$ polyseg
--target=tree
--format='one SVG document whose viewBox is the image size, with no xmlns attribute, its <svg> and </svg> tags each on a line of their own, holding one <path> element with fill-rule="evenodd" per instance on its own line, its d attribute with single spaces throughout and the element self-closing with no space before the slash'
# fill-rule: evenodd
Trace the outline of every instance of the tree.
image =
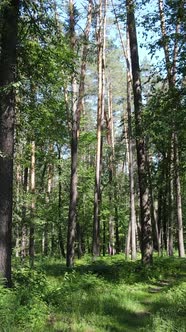
<svg viewBox="0 0 186 332">
<path fill-rule="evenodd" d="M 142 125 L 142 95 L 140 73 L 139 62 L 138 49 L 134 8 L 135 4 L 133 0 L 126 0 L 127 12 L 127 23 L 129 35 L 130 44 L 131 64 L 132 68 L 133 84 L 134 106 L 135 117 L 136 137 L 137 160 L 138 168 L 138 180 L 139 184 L 140 206 L 141 227 L 142 255 L 142 260 L 143 264 L 150 264 L 152 261 L 152 234 L 150 212 L 150 204 L 149 195 L 148 180 L 147 173 L 148 175 L 147 164 L 147 153 L 145 145 L 145 140 Z"/>
<path fill-rule="evenodd" d="M 105 103 L 104 105 L 105 93 L 105 35 L 106 19 L 107 1 L 100 0 L 98 5 L 97 28 L 97 51 L 98 49 L 97 57 L 98 79 L 98 89 L 97 112 L 97 139 L 96 162 L 95 187 L 94 192 L 94 209 L 93 232 L 93 257 L 95 258 L 100 255 L 100 215 L 101 193 L 101 176 L 102 154 L 103 142 L 102 137 L 103 121 L 104 111 Z"/>
<path fill-rule="evenodd" d="M 83 47 L 80 74 L 79 90 L 77 93 L 77 82 L 75 73 L 73 74 L 72 85 L 72 127 L 71 150 L 71 175 L 70 194 L 69 215 L 68 224 L 67 247 L 67 267 L 72 267 L 74 260 L 74 247 L 76 227 L 76 222 L 77 200 L 78 196 L 77 185 L 78 180 L 77 175 L 78 151 L 78 144 L 80 125 L 80 120 L 81 114 L 83 110 L 84 86 L 86 68 L 86 64 L 88 52 L 88 40 L 90 29 L 91 24 L 92 8 L 92 2 L 93 1 L 89 0 L 89 4 L 87 20 L 86 27 L 84 34 L 84 39 L 85 39 Z M 76 42 L 75 29 L 75 9 L 73 1 L 70 0 L 69 4 L 70 14 L 70 37 L 72 49 L 75 53 Z"/>
<path fill-rule="evenodd" d="M 13 164 L 14 142 L 15 109 L 15 89 L 14 84 L 16 81 L 16 55 L 17 37 L 18 17 L 20 1 L 16 0 L 11 0 L 8 4 L 7 1 L 1 9 L 0 17 L 2 30 L 1 31 L 1 42 L 0 65 L 0 124 L 0 184 L 1 182 L 0 191 L 0 273 L 1 277 L 5 278 L 7 286 L 11 286 L 11 238 L 12 216 L 12 206 L 13 184 Z"/>
<path fill-rule="evenodd" d="M 184 9 L 184 5 L 183 1 L 179 1 L 176 7 L 177 9 L 175 27 L 175 37 L 173 47 L 173 55 L 171 60 L 170 50 L 169 52 L 170 46 L 168 40 L 169 40 L 166 29 L 166 25 L 164 12 L 164 8 L 163 1 L 159 0 L 159 10 L 161 30 L 162 37 L 163 47 L 165 58 L 165 64 L 167 72 L 167 77 L 169 88 L 171 94 L 175 93 L 176 87 L 177 59 L 178 61 L 178 36 L 180 32 L 181 23 L 182 15 L 181 13 Z M 171 139 L 173 146 L 172 152 L 173 156 L 173 162 L 175 174 L 175 187 L 176 205 L 176 209 L 178 228 L 178 246 L 180 258 L 185 256 L 184 244 L 183 231 L 182 208 L 181 185 L 180 183 L 179 164 L 178 136 L 177 129 L 175 123 L 175 115 L 174 115 L 177 104 L 175 102 L 175 106 L 172 110 L 172 128 Z M 172 9 L 170 4 L 171 11 Z M 173 201 L 170 202 L 173 204 Z M 170 187 L 173 188 L 173 186 Z"/>
</svg>

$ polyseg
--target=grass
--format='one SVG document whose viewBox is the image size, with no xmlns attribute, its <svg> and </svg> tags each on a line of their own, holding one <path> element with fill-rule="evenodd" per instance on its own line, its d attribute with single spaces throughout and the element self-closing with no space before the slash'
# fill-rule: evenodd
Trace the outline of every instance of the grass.
<svg viewBox="0 0 186 332">
<path fill-rule="evenodd" d="M 15 287 L 11 290 L 0 289 L 0 320 L 3 324 L 0 331 L 16 331 L 77 332 L 103 332 L 107 331 L 124 332 L 146 331 L 159 332 L 186 332 L 186 260 L 177 258 L 155 258 L 152 268 L 142 268 L 140 261 L 133 262 L 125 261 L 123 255 L 101 258 L 93 263 L 90 256 L 76 262 L 76 267 L 69 271 L 59 260 L 38 260 L 35 270 L 31 272 L 30 268 L 15 269 L 14 276 Z"/>
</svg>

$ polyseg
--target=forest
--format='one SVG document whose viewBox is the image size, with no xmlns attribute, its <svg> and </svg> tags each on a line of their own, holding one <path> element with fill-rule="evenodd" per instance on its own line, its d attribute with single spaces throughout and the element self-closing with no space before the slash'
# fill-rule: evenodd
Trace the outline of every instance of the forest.
<svg viewBox="0 0 186 332">
<path fill-rule="evenodd" d="M 157 332 L 186 332 L 186 262 L 185 253 L 186 231 L 186 24 L 186 2 L 182 0 L 0 0 L 0 332 L 36 331 L 57 332 L 103 332 L 107 331 L 122 332 L 148 331 Z"/>
</svg>

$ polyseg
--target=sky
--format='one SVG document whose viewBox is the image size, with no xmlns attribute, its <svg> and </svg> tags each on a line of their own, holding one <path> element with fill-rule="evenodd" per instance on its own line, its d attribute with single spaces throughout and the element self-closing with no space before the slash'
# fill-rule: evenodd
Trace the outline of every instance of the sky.
<svg viewBox="0 0 186 332">
<path fill-rule="evenodd" d="M 152 64 L 154 64 L 161 60 L 163 57 L 163 51 L 161 50 L 157 50 L 153 58 L 150 56 L 149 51 L 146 47 L 141 45 L 147 44 L 146 45 L 150 42 L 151 42 L 157 38 L 152 31 L 153 30 L 145 31 L 145 29 L 141 26 L 137 26 L 138 40 L 139 54 L 141 64 L 142 62 L 143 64 L 145 59 L 146 60 Z M 144 15 L 149 15 L 155 11 L 156 9 L 157 3 L 155 0 L 151 0 L 149 4 L 146 5 L 144 9 L 137 12 L 136 13 L 136 18 L 138 19 Z M 121 44 L 116 23 L 113 27 L 112 25 L 112 31 L 108 25 L 107 29 L 107 32 L 114 41 L 118 47 L 121 47 Z M 85 1 L 79 0 L 74 0 L 74 2 L 81 13 L 82 9 L 85 5 Z M 110 16 L 114 17 L 112 13 L 111 15 L 111 10 L 112 6 L 110 1 L 109 0 L 110 4 L 108 7 L 108 16 Z M 123 37 L 125 40 L 125 26 L 121 24 L 121 28 L 123 32 Z M 83 27 L 85 26 L 85 19 L 82 19 L 79 24 Z M 145 39 L 144 34 L 145 32 L 147 36 L 147 39 Z M 115 3 L 118 2 L 113 0 Z"/>
</svg>

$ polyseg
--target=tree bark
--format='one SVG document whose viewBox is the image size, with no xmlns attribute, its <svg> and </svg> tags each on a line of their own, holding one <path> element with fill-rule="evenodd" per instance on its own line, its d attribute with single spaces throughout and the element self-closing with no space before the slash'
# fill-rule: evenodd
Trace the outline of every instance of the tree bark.
<svg viewBox="0 0 186 332">
<path fill-rule="evenodd" d="M 132 122 L 131 101 L 131 95 L 132 85 L 131 87 L 132 79 L 129 57 L 129 39 L 128 30 L 127 32 L 127 49 L 126 53 L 127 73 L 127 104 L 128 126 L 128 131 L 127 129 L 128 137 L 128 150 L 129 168 L 129 172 L 130 194 L 130 212 L 131 234 L 131 256 L 132 260 L 136 260 L 136 220 L 135 199 L 135 192 L 134 171 L 134 161 L 133 148 L 132 127 Z"/>
<path fill-rule="evenodd" d="M 141 230 L 142 240 L 142 263 L 146 265 L 150 264 L 152 261 L 152 253 L 153 249 L 152 242 L 152 231 L 150 213 L 150 205 L 148 185 L 146 158 L 145 144 L 142 126 L 142 96 L 140 74 L 139 61 L 136 28 L 134 12 L 134 0 L 126 0 L 127 10 L 127 22 L 129 34 L 130 44 L 130 49 L 133 83 L 134 107 L 135 118 L 136 136 L 137 162 L 138 166 L 138 179 L 139 183 L 140 203 Z"/>
<path fill-rule="evenodd" d="M 181 187 L 180 183 L 179 166 L 179 162 L 178 145 L 178 141 L 176 133 L 174 136 L 174 157 L 175 171 L 175 175 L 176 195 L 176 206 L 177 214 L 178 234 L 178 244 L 179 256 L 181 257 L 185 257 L 184 241 L 183 230 L 182 210 L 182 206 Z"/>
<path fill-rule="evenodd" d="M 8 3 L 4 4 L 1 15 L 2 24 L 1 39 L 0 68 L 0 90 L 1 88 L 0 97 L 0 277 L 5 278 L 5 283 L 9 288 L 11 285 L 11 236 L 12 220 L 13 172 L 14 135 L 15 115 L 15 91 L 12 84 L 15 82 L 16 70 L 16 54 L 17 32 L 17 27 L 19 8 L 19 0 L 12 0 Z"/>
<path fill-rule="evenodd" d="M 27 232 L 26 215 L 27 206 L 26 199 L 26 194 L 29 190 L 28 182 L 29 170 L 27 166 L 24 170 L 23 179 L 23 198 L 22 213 L 22 217 L 21 234 L 21 260 L 23 263 L 27 255 Z"/>
<path fill-rule="evenodd" d="M 79 91 L 77 91 L 77 84 L 75 74 L 72 80 L 72 95 L 73 93 L 72 102 L 72 127 L 71 150 L 71 174 L 70 195 L 69 214 L 68 223 L 67 246 L 67 252 L 66 263 L 67 267 L 72 267 L 74 263 L 74 246 L 75 242 L 76 222 L 77 199 L 78 199 L 77 183 L 78 179 L 77 175 L 78 153 L 78 142 L 80 121 L 80 117 L 82 112 L 83 106 L 84 89 L 84 85 L 86 66 L 86 62 L 88 51 L 88 47 L 87 43 L 89 35 L 90 27 L 91 23 L 92 7 L 92 1 L 90 0 L 89 3 L 89 9 L 87 18 L 87 22 L 85 32 L 85 37 L 86 41 L 83 48 L 82 62 L 81 67 L 80 80 L 79 87 Z M 74 5 L 73 0 L 69 0 L 70 16 L 70 30 L 71 46 L 74 52 L 75 50 L 75 42 L 76 44 L 75 35 L 75 26 L 74 9 Z"/>
<path fill-rule="evenodd" d="M 179 34 L 180 28 L 180 20 L 181 22 L 180 14 L 184 9 L 184 1 L 180 1 L 178 5 L 177 18 L 177 22 L 175 30 L 175 39 L 173 53 L 172 62 L 171 59 L 167 35 L 163 0 L 158 0 L 159 7 L 159 11 L 161 27 L 161 31 L 163 42 L 163 47 L 165 58 L 165 62 L 167 73 L 168 82 L 170 91 L 174 91 L 176 87 L 176 73 L 177 69 L 178 49 L 178 39 L 177 35 Z M 180 183 L 179 164 L 178 135 L 175 126 L 175 111 L 179 111 L 173 108 L 172 111 L 173 116 L 172 125 L 172 135 L 171 144 L 173 144 L 174 153 L 173 166 L 174 164 L 175 185 L 176 207 L 177 220 L 178 230 L 178 245 L 179 253 L 180 257 L 185 257 L 184 242 L 183 231 L 182 208 L 181 185 Z"/>
<path fill-rule="evenodd" d="M 62 171 L 60 163 L 61 159 L 61 147 L 59 146 L 57 146 L 58 152 L 58 163 L 59 161 L 58 168 L 58 235 L 59 245 L 60 253 L 63 258 L 66 258 L 66 254 L 65 253 L 63 237 L 62 224 L 62 188 L 62 181 L 61 179 Z"/>
<path fill-rule="evenodd" d="M 97 60 L 98 72 L 98 91 L 97 114 L 97 137 L 96 160 L 96 171 L 95 178 L 94 201 L 94 209 L 93 232 L 93 258 L 96 259 L 100 254 L 100 203 L 101 194 L 100 190 L 101 180 L 101 165 L 102 145 L 102 141 L 101 137 L 102 131 L 102 127 L 103 105 L 103 67 L 102 69 L 103 63 L 103 48 L 102 31 L 103 27 L 102 12 L 103 11 L 102 6 L 102 0 L 99 1 L 98 28 L 97 34 L 98 56 Z"/>
<path fill-rule="evenodd" d="M 34 216 L 35 214 L 35 141 L 32 141 L 31 146 L 32 150 L 31 151 L 31 169 L 30 174 L 31 178 L 30 181 L 32 198 L 31 203 L 30 221 L 30 225 L 29 244 L 29 250 L 30 266 L 33 267 L 34 265 L 35 246 L 35 238 L 34 240 L 35 234 Z"/>
</svg>

